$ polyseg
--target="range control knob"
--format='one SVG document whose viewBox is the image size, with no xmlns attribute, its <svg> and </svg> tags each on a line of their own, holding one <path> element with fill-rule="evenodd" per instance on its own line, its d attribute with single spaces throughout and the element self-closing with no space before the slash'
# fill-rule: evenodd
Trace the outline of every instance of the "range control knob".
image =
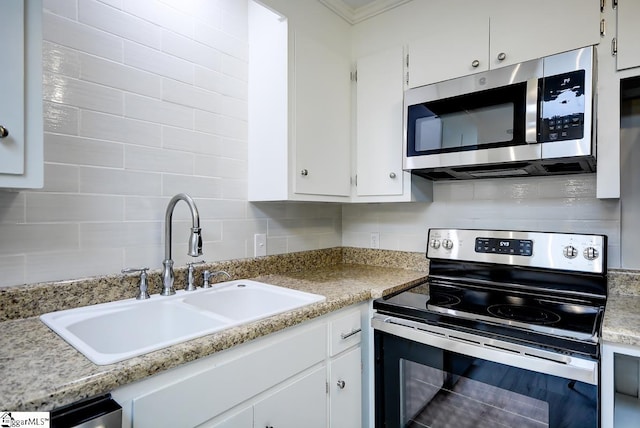
<svg viewBox="0 0 640 428">
<path fill-rule="evenodd" d="M 569 246 L 564 247 L 563 253 L 566 258 L 571 259 L 575 258 L 577 256 L 578 252 L 578 250 L 573 246 L 569 245 Z"/>
<path fill-rule="evenodd" d="M 587 247 L 584 251 L 584 257 L 588 260 L 594 260 L 599 257 L 599 252 L 593 247 Z"/>
<path fill-rule="evenodd" d="M 440 246 L 440 240 L 436 239 L 432 239 L 429 244 L 431 248 L 436 249 L 438 249 Z"/>
<path fill-rule="evenodd" d="M 453 246 L 453 241 L 449 239 L 444 239 L 442 244 L 445 249 L 450 250 Z"/>
</svg>

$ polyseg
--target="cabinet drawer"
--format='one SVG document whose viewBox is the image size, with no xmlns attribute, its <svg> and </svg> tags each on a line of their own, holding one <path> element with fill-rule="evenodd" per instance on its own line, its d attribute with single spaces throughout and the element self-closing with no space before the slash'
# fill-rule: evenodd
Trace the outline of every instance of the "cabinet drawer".
<svg viewBox="0 0 640 428">
<path fill-rule="evenodd" d="M 358 310 L 354 310 L 335 320 L 330 323 L 330 356 L 336 355 L 352 346 L 356 345 L 360 343 L 362 334 L 361 331 L 361 312 Z"/>
</svg>

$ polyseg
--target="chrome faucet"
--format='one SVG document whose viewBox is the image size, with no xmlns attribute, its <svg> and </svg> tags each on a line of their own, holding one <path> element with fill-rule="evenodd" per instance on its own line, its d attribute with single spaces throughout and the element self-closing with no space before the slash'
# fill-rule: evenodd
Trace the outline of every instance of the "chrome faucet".
<svg viewBox="0 0 640 428">
<path fill-rule="evenodd" d="M 188 204 L 192 218 L 192 224 L 191 231 L 188 243 L 189 244 L 188 255 L 195 257 L 202 255 L 202 241 L 198 210 L 193 199 L 187 194 L 181 193 L 174 196 L 170 201 L 167 207 L 165 217 L 165 258 L 163 262 L 163 266 L 162 279 L 163 287 L 160 295 L 167 296 L 175 294 L 173 263 L 171 252 L 172 218 L 173 211 L 178 201 L 183 200 Z"/>
</svg>

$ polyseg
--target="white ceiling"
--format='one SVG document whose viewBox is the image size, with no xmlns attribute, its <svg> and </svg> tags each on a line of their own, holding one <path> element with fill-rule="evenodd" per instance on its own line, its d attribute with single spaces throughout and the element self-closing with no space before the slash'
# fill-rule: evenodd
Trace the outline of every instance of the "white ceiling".
<svg viewBox="0 0 640 428">
<path fill-rule="evenodd" d="M 359 22 L 412 0 L 319 0 L 333 11 L 350 23 L 354 24 Z"/>
</svg>

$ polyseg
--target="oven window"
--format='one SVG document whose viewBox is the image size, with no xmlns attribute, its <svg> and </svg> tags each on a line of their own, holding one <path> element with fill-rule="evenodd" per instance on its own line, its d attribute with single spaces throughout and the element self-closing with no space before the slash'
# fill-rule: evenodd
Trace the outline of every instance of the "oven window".
<svg viewBox="0 0 640 428">
<path fill-rule="evenodd" d="M 376 427 L 395 428 L 448 428 L 509 427 L 518 428 L 539 427 L 562 428 L 596 428 L 598 424 L 598 386 L 535 371 L 538 361 L 532 360 L 531 369 L 527 370 L 473 356 L 468 356 L 444 349 L 412 341 L 408 339 L 376 331 L 375 340 L 376 365 L 375 371 L 376 409 Z"/>
<path fill-rule="evenodd" d="M 402 409 L 401 414 L 401 427 L 440 427 L 475 428 L 482 424 L 486 426 L 505 426 L 523 428 L 540 428 L 549 426 L 549 407 L 547 402 L 461 376 L 408 360 L 400 359 Z"/>
</svg>

